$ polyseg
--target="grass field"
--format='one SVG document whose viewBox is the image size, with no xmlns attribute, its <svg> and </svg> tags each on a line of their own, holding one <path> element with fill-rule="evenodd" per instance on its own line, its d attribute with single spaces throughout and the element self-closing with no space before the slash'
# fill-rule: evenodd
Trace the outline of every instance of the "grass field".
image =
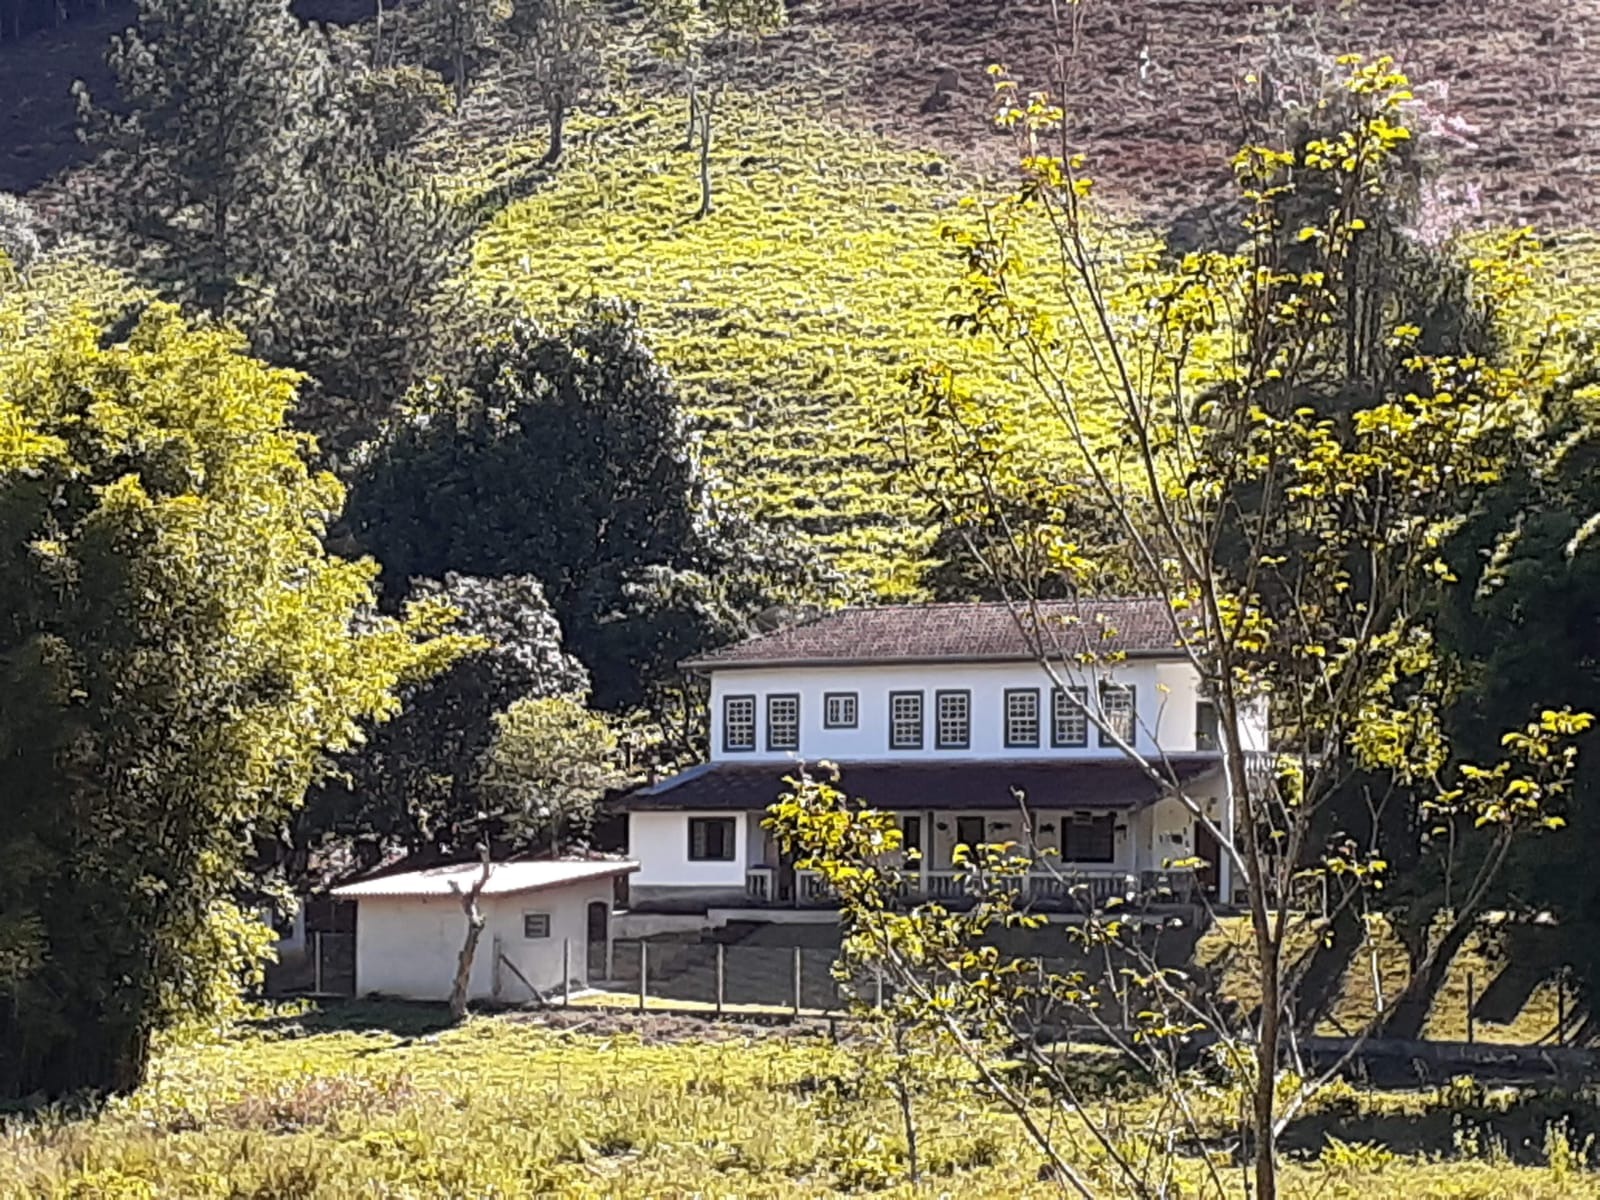
<svg viewBox="0 0 1600 1200">
<path fill-rule="evenodd" d="M 844 1194 L 967 1198 L 1059 1195 L 1037 1177 L 1041 1157 L 1022 1140 L 1014 1123 L 954 1075 L 916 1100 L 927 1181 L 919 1191 L 904 1184 L 904 1145 L 891 1104 L 865 1088 L 856 1051 L 814 1030 L 754 1030 L 662 1018 L 629 1019 L 572 1012 L 561 1029 L 501 1016 L 442 1030 L 425 1010 L 356 1009 L 259 1023 L 221 1041 L 164 1051 L 146 1088 L 85 1118 L 15 1119 L 0 1137 L 0 1196 L 119 1200 L 178 1197 L 332 1200 L 337 1197 L 769 1197 L 787 1200 Z M 1289 1196 L 1549 1199 L 1600 1194 L 1600 1179 L 1582 1166 L 1586 1137 L 1600 1121 L 1593 1104 L 1500 1094 L 1457 1085 L 1436 1091 L 1362 1096 L 1343 1088 L 1292 1129 Z M 1136 1122 L 1143 1100 L 1125 1080 L 1096 1103 L 1118 1103 L 1124 1122 Z M 1203 1095 L 1219 1153 L 1227 1146 L 1226 1094 Z M 1084 1079 L 1111 1080 L 1100 1059 L 1085 1051 Z M 1074 1156 L 1093 1172 L 1096 1157 L 1085 1148 Z"/>
</svg>

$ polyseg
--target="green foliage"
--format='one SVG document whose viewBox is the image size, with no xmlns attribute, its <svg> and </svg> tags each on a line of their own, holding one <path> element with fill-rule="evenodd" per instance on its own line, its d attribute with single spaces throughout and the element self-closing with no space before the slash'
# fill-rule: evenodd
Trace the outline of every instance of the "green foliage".
<svg viewBox="0 0 1600 1200">
<path fill-rule="evenodd" d="M 672 380 L 647 346 L 631 311 L 599 304 L 561 334 L 524 320 L 479 347 L 460 385 L 430 386 L 377 449 L 352 491 L 351 526 L 394 583 L 414 577 L 438 578 L 448 570 L 484 576 L 526 574 L 539 578 L 563 627 L 568 645 L 589 670 L 597 703 L 610 710 L 639 704 L 651 683 L 674 676 L 677 660 L 742 626 L 741 618 L 766 603 L 760 597 L 787 582 L 764 573 L 758 538 L 715 509 Z"/>
<path fill-rule="evenodd" d="M 272 305 L 251 327 L 259 354 L 312 376 L 303 391 L 297 422 L 318 435 L 320 450 L 343 461 L 400 406 L 409 389 L 448 354 L 465 324 L 461 290 L 449 286 L 469 260 L 470 219 L 430 176 L 397 153 L 382 153 L 360 139 L 360 126 L 333 141 L 309 182 L 292 233 L 287 234 L 274 267 Z"/>
<path fill-rule="evenodd" d="M 319 540 L 342 504 L 339 484 L 307 468 L 305 442 L 282 427 L 294 400 L 294 378 L 244 357 L 239 336 L 219 328 L 190 329 L 171 306 L 154 303 L 112 327 L 95 310 L 127 284 L 102 278 L 95 294 L 69 281 L 59 291 L 52 280 L 0 300 L 0 761 L 8 817 L 0 838 L 0 944 L 11 969 L 0 982 L 0 1096 L 130 1088 L 141 1080 L 152 1033 L 224 1007 L 228 975 L 248 976 L 265 942 L 231 907 L 254 836 L 280 829 L 324 766 L 324 753 L 353 745 L 364 721 L 393 714 L 397 684 L 425 677 L 455 655 L 456 640 L 436 637 L 444 614 L 420 607 L 403 620 L 357 618 L 371 605 L 375 567 L 329 556 Z"/>
<path fill-rule="evenodd" d="M 458 107 L 464 102 L 472 80 L 494 47 L 505 15 L 502 0 L 425 0 L 416 15 L 425 55 L 448 65 Z"/>
<path fill-rule="evenodd" d="M 328 53 L 318 35 L 299 24 L 286 0 L 140 0 L 138 24 L 114 40 L 107 60 L 116 78 L 116 101 L 98 106 L 81 83 L 76 87 L 86 138 L 100 153 L 97 190 L 79 201 L 80 216 L 123 250 L 126 263 L 157 282 L 167 294 L 195 303 L 215 315 L 239 315 L 252 310 L 262 274 L 268 270 L 303 181 L 303 166 L 317 144 L 331 83 Z"/>
<path fill-rule="evenodd" d="M 632 778 L 625 769 L 622 739 L 615 719 L 589 709 L 580 696 L 561 695 L 520 699 L 495 717 L 495 732 L 484 772 L 484 792 L 512 832 L 522 840 L 547 837 L 558 851 L 563 841 L 587 832 L 597 805 L 610 790 L 628 785 Z"/>
<path fill-rule="evenodd" d="M 589 675 L 564 649 L 560 628 L 537 580 L 526 576 L 479 578 L 450 573 L 442 581 L 414 580 L 410 599 L 448 604 L 456 613 L 455 633 L 477 640 L 473 648 L 440 674 L 402 689 L 400 713 L 368 731 L 363 743 L 338 758 L 338 771 L 314 789 L 298 819 L 293 848 L 284 847 L 278 861 L 301 892 L 324 884 L 329 873 L 372 867 L 399 855 L 422 863 L 469 854 L 479 843 L 507 841 L 523 846 L 527 833 L 484 793 L 482 774 L 497 719 L 516 700 L 583 692 Z"/>
<path fill-rule="evenodd" d="M 36 216 L 28 202 L 8 193 L 0 192 L 0 255 L 4 255 L 11 267 L 17 270 L 26 270 L 38 256 L 41 248 Z"/>
<path fill-rule="evenodd" d="M 554 165 L 561 159 L 564 148 L 564 129 L 568 112 L 602 81 L 605 30 L 602 18 L 592 0 L 514 0 L 507 30 L 517 54 L 525 66 L 550 124 L 550 142 L 543 162 Z"/>
</svg>

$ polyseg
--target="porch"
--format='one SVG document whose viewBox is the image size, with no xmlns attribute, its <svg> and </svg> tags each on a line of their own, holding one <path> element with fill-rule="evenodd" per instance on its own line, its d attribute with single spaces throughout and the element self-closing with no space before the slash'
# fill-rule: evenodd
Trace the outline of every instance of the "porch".
<svg viewBox="0 0 1600 1200">
<path fill-rule="evenodd" d="M 1110 905 L 1191 904 L 1216 891 L 1216 858 L 1200 847 L 1201 868 L 1170 866 L 1196 856 L 1196 845 L 1207 840 L 1186 809 L 1173 800 L 1137 809 L 1101 810 L 1047 810 L 1030 813 L 1025 827 L 1020 813 L 925 811 L 897 813 L 904 846 L 918 852 L 901 860 L 900 901 L 910 904 L 932 901 L 955 907 L 972 901 L 976 884 L 970 866 L 958 865 L 957 847 L 1010 843 L 1036 860 L 1027 873 L 991 878 L 989 884 L 1014 892 L 1021 903 L 1037 910 L 1071 912 Z M 745 903 L 752 908 L 826 908 L 835 903 L 823 878 L 787 862 L 762 824 L 765 814 L 749 813 L 744 876 Z"/>
<path fill-rule="evenodd" d="M 1114 901 L 1129 904 L 1192 904 L 1198 902 L 1204 890 L 1199 874 L 1192 868 L 1153 869 L 1125 872 L 1063 863 L 1053 869 L 1037 869 L 996 881 L 1028 906 L 1042 910 L 1071 911 L 1103 907 Z M 759 908 L 827 908 L 836 903 L 825 881 L 814 872 L 761 865 L 746 869 L 746 905 Z M 937 902 L 954 908 L 972 901 L 973 893 L 968 870 L 949 867 L 921 871 L 909 876 L 898 894 L 903 903 Z"/>
</svg>

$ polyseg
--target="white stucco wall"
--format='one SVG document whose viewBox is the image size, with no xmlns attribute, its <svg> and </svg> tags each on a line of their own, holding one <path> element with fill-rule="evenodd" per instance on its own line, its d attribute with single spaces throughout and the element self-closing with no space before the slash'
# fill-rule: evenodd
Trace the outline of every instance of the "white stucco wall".
<svg viewBox="0 0 1600 1200">
<path fill-rule="evenodd" d="M 722 669 L 711 674 L 711 758 L 730 761 L 915 760 L 986 757 L 1011 759 L 1061 757 L 1092 758 L 1118 754 L 1114 748 L 1100 747 L 1097 731 L 1091 727 L 1087 747 L 1057 748 L 1049 745 L 1050 678 L 1038 663 L 925 664 L 835 667 Z M 1192 666 L 1176 661 L 1133 660 L 1105 673 L 1104 678 L 1135 687 L 1139 749 L 1180 753 L 1195 750 L 1197 679 Z M 1042 731 L 1038 748 L 1007 747 L 1004 742 L 1004 697 L 1008 688 L 1039 688 Z M 942 689 L 971 692 L 971 742 L 965 750 L 938 750 L 934 730 L 935 694 Z M 924 738 L 921 750 L 890 749 L 889 740 L 889 695 L 897 690 L 923 692 Z M 797 694 L 800 698 L 800 746 L 797 752 L 767 750 L 766 696 L 773 694 Z M 747 694 L 756 698 L 757 745 L 754 751 L 727 751 L 723 734 L 724 697 Z M 858 695 L 858 726 L 854 729 L 824 729 L 823 698 L 828 692 L 852 692 Z M 1063 682 L 1088 688 L 1091 704 L 1098 693 L 1098 676 L 1079 669 Z M 1253 731 L 1248 749 L 1265 744 L 1264 710 L 1259 733 Z"/>
<path fill-rule="evenodd" d="M 639 863 L 639 870 L 631 876 L 630 886 L 651 887 L 745 888 L 747 865 L 762 862 L 762 839 L 750 835 L 758 829 L 761 815 L 735 812 L 631 811 L 629 817 L 628 852 L 630 858 Z M 688 821 L 692 818 L 732 818 L 735 822 L 735 852 L 732 861 L 691 861 L 689 857 Z"/>
<path fill-rule="evenodd" d="M 534 985 L 547 993 L 561 987 L 564 939 L 570 946 L 568 964 L 571 978 L 580 984 L 587 979 L 588 907 L 591 902 L 603 902 L 610 911 L 614 893 L 613 879 L 603 878 L 523 894 L 485 897 L 479 901 L 486 922 L 473 963 L 468 998 L 519 1003 L 532 998 L 510 970 L 500 970 L 500 996 L 494 996 L 496 946 Z M 368 897 L 358 900 L 356 946 L 356 990 L 359 995 L 378 993 L 412 1000 L 447 1001 L 466 932 L 466 918 L 456 897 Z M 523 914 L 532 912 L 550 914 L 550 937 L 525 939 Z"/>
</svg>

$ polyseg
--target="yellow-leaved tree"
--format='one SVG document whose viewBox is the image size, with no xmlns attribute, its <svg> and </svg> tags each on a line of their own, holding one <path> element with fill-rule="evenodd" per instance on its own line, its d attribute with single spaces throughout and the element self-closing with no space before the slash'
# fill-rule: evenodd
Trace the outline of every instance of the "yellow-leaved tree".
<svg viewBox="0 0 1600 1200">
<path fill-rule="evenodd" d="M 1142 952 L 1128 897 L 1088 909 L 1073 936 L 1123 965 L 1111 996 L 1090 976 L 1003 951 L 998 929 L 1039 926 L 1012 881 L 1052 865 L 1030 833 L 1023 844 L 973 848 L 966 864 L 970 907 L 901 906 L 900 830 L 823 779 L 802 778 L 771 819 L 782 841 L 833 886 L 845 911 L 847 964 L 884 970 L 899 997 L 897 1016 L 935 1029 L 1015 1113 L 1046 1157 L 1047 1173 L 1072 1195 L 1234 1194 L 1209 1155 L 1182 1162 L 1174 1138 L 1197 1146 L 1207 1134 L 1189 1089 L 1194 1040 L 1211 1043 L 1239 1098 L 1236 1131 L 1252 1196 L 1278 1195 L 1278 1136 L 1340 1063 L 1313 1065 L 1293 1036 L 1307 941 L 1314 945 L 1340 912 L 1364 912 L 1387 872 L 1378 829 L 1393 814 L 1460 851 L 1446 919 L 1474 921 L 1515 839 L 1560 828 L 1560 798 L 1574 763 L 1572 739 L 1591 723 L 1552 697 L 1539 719 L 1505 734 L 1502 761 L 1479 766 L 1457 760 L 1440 718 L 1456 679 L 1431 630 L 1439 593 L 1452 585 L 1443 547 L 1506 472 L 1537 452 L 1547 402 L 1563 386 L 1565 318 L 1509 320 L 1529 286 L 1529 239 L 1511 236 L 1464 265 L 1455 297 L 1468 316 L 1445 333 L 1382 279 L 1406 248 L 1387 213 L 1412 140 L 1410 86 L 1390 61 L 1339 60 L 1300 119 L 1234 158 L 1240 220 L 1234 240 L 1209 250 L 1129 257 L 1092 217 L 1089 183 L 1056 100 L 996 74 L 1003 122 L 1019 139 L 1020 185 L 951 233 L 966 257 L 960 325 L 1011 360 L 1017 396 L 974 396 L 937 363 L 922 373 L 914 426 L 929 454 L 919 478 L 993 589 L 1007 597 L 1056 698 L 1143 773 L 1154 795 L 1178 799 L 1218 849 L 1212 865 L 1180 857 L 1169 868 L 1217 867 L 1248 928 L 1254 1002 L 1227 1012 L 1209 989 Z M 1140 708 L 1103 684 L 1116 678 L 1115 627 L 1091 589 L 1109 577 L 1157 599 L 1171 650 L 1188 664 L 1209 711 L 1220 806 L 1181 769 L 1159 696 Z M 1040 1047 L 1053 1030 L 1087 1020 L 1162 1081 L 1161 1104 L 1113 1129 L 1087 1119 L 1066 1065 Z M 1041 1093 L 999 1064 L 1020 1050 L 1053 1084 Z M 1359 780 L 1370 820 L 1352 825 L 1340 805 Z M 1115 536 L 1074 528 L 1074 513 L 1106 513 Z M 1041 607 L 1040 582 L 1076 600 Z M 1125 1023 L 1104 1020 L 1107 1001 L 1132 1011 Z M 1051 253 L 1026 254 L 1044 229 Z M 1042 411 L 1058 436 L 1039 436 Z"/>
</svg>

